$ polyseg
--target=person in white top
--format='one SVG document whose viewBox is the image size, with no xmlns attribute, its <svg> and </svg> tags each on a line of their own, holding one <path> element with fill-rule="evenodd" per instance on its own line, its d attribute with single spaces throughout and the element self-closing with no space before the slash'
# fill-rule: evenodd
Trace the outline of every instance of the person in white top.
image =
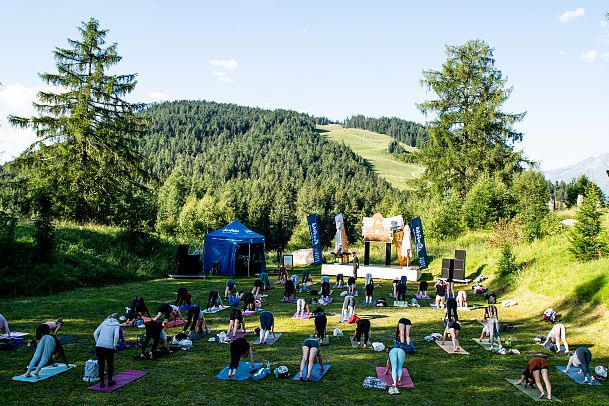
<svg viewBox="0 0 609 406">
<path fill-rule="evenodd" d="M 97 357 L 98 363 L 100 382 L 100 387 L 105 387 L 104 376 L 105 363 L 107 362 L 108 368 L 108 386 L 113 386 L 116 382 L 112 380 L 114 369 L 114 355 L 119 340 L 120 332 L 120 326 L 117 313 L 113 313 L 100 324 L 93 334 L 96 342 L 95 352 Z"/>
<path fill-rule="evenodd" d="M 4 330 L 6 335 L 10 337 L 11 332 L 7 321 L 3 316 L 4 315 L 0 314 L 0 331 Z"/>
</svg>

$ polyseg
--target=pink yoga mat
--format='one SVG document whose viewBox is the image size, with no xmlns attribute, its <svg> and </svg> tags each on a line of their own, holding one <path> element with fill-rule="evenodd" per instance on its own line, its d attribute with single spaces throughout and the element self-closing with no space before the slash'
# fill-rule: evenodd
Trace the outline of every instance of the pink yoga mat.
<svg viewBox="0 0 609 406">
<path fill-rule="evenodd" d="M 228 338 L 232 340 L 234 340 L 238 338 L 245 337 L 245 336 L 250 334 L 252 332 L 248 330 L 245 332 L 242 331 L 242 330 L 238 330 L 234 336 L 232 333 L 232 331 L 229 333 Z"/>
<path fill-rule="evenodd" d="M 100 388 L 100 382 L 95 385 L 88 387 L 88 389 L 107 393 L 112 392 L 142 377 L 148 373 L 144 371 L 134 370 L 126 370 L 114 376 L 113 379 L 117 383 L 111 387 L 107 385 L 107 380 L 105 388 Z"/>
<path fill-rule="evenodd" d="M 165 323 L 165 328 L 171 328 L 173 327 L 182 325 L 187 323 L 187 321 L 185 320 L 175 320 Z"/>
<path fill-rule="evenodd" d="M 297 320 L 301 319 L 306 320 L 306 319 L 310 319 L 311 315 L 311 313 L 305 313 L 305 314 L 301 316 L 297 316 L 295 312 L 294 315 L 293 314 L 292 319 L 297 319 Z"/>
<path fill-rule="evenodd" d="M 125 327 L 131 326 L 133 325 L 133 321 L 128 321 L 130 322 L 125 322 L 120 324 L 120 326 Z M 150 321 L 153 319 L 149 317 L 143 317 L 143 321 L 146 322 Z"/>
<path fill-rule="evenodd" d="M 398 388 L 415 388 L 414 384 L 406 368 L 402 368 L 402 375 L 401 379 L 398 384 Z M 391 373 L 385 375 L 385 367 L 376 367 L 376 372 L 379 379 L 383 381 L 389 386 L 393 386 L 393 381 Z"/>
</svg>

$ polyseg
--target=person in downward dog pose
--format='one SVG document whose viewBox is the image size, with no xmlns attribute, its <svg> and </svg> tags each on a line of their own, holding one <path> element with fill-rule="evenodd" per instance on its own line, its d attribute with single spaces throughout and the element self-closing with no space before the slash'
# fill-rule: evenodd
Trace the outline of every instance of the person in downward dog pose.
<svg viewBox="0 0 609 406">
<path fill-rule="evenodd" d="M 562 339 L 562 341 L 565 349 L 564 352 L 567 353 L 569 352 L 569 348 L 568 344 L 566 340 L 566 328 L 564 324 L 555 324 L 549 332 L 545 341 L 542 345 L 546 346 L 549 344 L 555 344 L 557 348 L 556 353 L 561 353 L 561 347 L 560 343 Z"/>
<path fill-rule="evenodd" d="M 538 357 L 534 357 L 528 362 L 527 366 L 521 376 L 520 380 L 515 383 L 519 385 L 525 382 L 526 387 L 534 382 L 541 393 L 539 397 L 540 399 L 546 397 L 550 401 L 552 398 L 552 389 L 549 377 L 549 364 L 545 359 Z M 542 377 L 545 384 L 545 393 L 543 388 L 541 379 Z"/>
<path fill-rule="evenodd" d="M 590 366 L 592 355 L 589 349 L 585 347 L 580 347 L 575 350 L 573 355 L 571 356 L 566 368 L 563 372 L 567 374 L 571 366 L 575 367 L 580 369 L 579 373 L 584 375 L 584 383 L 593 383 L 595 379 L 595 375 L 591 371 Z"/>
<path fill-rule="evenodd" d="M 320 343 L 317 337 L 311 337 L 313 338 L 308 338 L 303 342 L 302 349 L 302 357 L 300 365 L 300 380 L 310 380 L 313 366 L 316 361 L 318 362 L 322 371 L 324 369 L 322 360 L 322 356 L 320 348 Z M 308 366 L 306 375 L 304 371 L 305 366 Z"/>
<path fill-rule="evenodd" d="M 366 291 L 365 300 L 365 304 L 368 305 L 372 305 L 373 303 L 374 286 L 374 282 L 370 278 L 370 283 L 366 284 L 365 287 L 365 293 Z"/>
<path fill-rule="evenodd" d="M 400 393 L 397 387 L 398 383 L 401 381 L 402 375 L 402 371 L 405 358 L 405 353 L 403 349 L 399 347 L 395 347 L 389 351 L 389 355 L 386 367 L 385 374 L 389 374 L 391 372 L 393 382 L 393 386 L 389 387 L 389 394 L 395 395 Z"/>
<path fill-rule="evenodd" d="M 363 344 L 363 348 L 367 348 L 367 344 L 369 339 L 369 335 L 371 324 L 369 319 L 362 319 L 357 322 L 355 332 L 353 338 L 353 340 L 357 342 L 357 348 L 361 348 L 361 341 L 362 335 L 364 339 Z"/>
<path fill-rule="evenodd" d="M 301 298 L 299 298 L 296 303 L 297 307 L 296 317 L 298 317 L 303 318 L 305 315 L 310 313 L 310 310 L 308 304 L 305 299 Z"/>
<path fill-rule="evenodd" d="M 261 326 L 260 333 L 260 344 L 266 344 L 268 337 L 269 333 L 271 333 L 273 338 L 275 338 L 274 327 L 274 316 L 272 312 L 268 311 L 263 311 L 260 315 L 260 322 Z"/>
<path fill-rule="evenodd" d="M 355 314 L 355 299 L 352 295 L 347 295 L 344 300 L 341 313 L 342 316 L 345 320 L 351 316 Z"/>
<path fill-rule="evenodd" d="M 250 345 L 245 338 L 241 337 L 231 342 L 230 347 L 230 359 L 228 375 L 228 379 L 232 380 L 236 379 L 236 372 L 239 366 L 240 358 L 246 358 L 249 354 L 251 370 L 255 367 L 253 354 L 252 349 Z"/>
<path fill-rule="evenodd" d="M 238 309 L 232 309 L 229 316 L 229 324 L 227 330 L 227 335 L 230 335 L 231 328 L 233 331 L 232 336 L 233 334 L 233 338 L 240 327 L 246 333 L 246 328 L 242 312 Z"/>
</svg>

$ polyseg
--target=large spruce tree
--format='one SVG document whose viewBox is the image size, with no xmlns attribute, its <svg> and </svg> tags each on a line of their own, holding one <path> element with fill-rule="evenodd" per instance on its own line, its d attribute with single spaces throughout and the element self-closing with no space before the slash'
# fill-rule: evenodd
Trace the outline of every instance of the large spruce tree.
<svg viewBox="0 0 609 406">
<path fill-rule="evenodd" d="M 101 29 L 97 20 L 92 18 L 77 29 L 81 37 L 77 40 L 68 39 L 69 48 L 58 48 L 54 50 L 57 72 L 39 74 L 44 83 L 57 87 L 55 91 L 39 92 L 34 106 L 40 115 L 29 118 L 10 116 L 9 120 L 12 125 L 31 128 L 35 131 L 38 138 L 16 161 L 28 169 L 23 172 L 29 175 L 31 190 L 42 186 L 51 191 L 57 213 L 62 217 L 81 222 L 88 221 L 109 222 L 120 211 L 125 191 L 141 184 L 145 173 L 142 169 L 142 159 L 137 150 L 138 141 L 145 129 L 145 122 L 137 113 L 144 105 L 130 103 L 123 98 L 136 87 L 136 74 L 117 75 L 108 73 L 108 69 L 121 61 L 122 57 L 117 53 L 117 43 L 105 46 L 106 30 Z"/>
<path fill-rule="evenodd" d="M 437 191 L 456 190 L 463 200 L 471 187 L 481 175 L 494 176 L 499 175 L 506 182 L 519 168 L 523 158 L 521 152 L 514 151 L 514 143 L 522 139 L 522 134 L 514 130 L 514 124 L 522 120 L 526 113 L 510 114 L 501 110 L 503 104 L 507 101 L 512 89 L 506 87 L 507 80 L 496 66 L 492 48 L 483 40 L 472 40 L 461 46 L 446 46 L 447 59 L 439 70 L 427 70 L 423 72 L 422 85 L 437 95 L 436 99 L 423 102 L 418 107 L 422 113 L 434 117 L 426 126 L 430 137 L 418 157 L 420 162 L 426 169 L 423 179 L 433 185 Z"/>
<path fill-rule="evenodd" d="M 579 208 L 576 216 L 577 222 L 571 232 L 569 239 L 571 243 L 569 249 L 576 259 L 586 261 L 596 259 L 608 253 L 608 249 L 607 242 L 601 238 L 601 222 L 600 218 L 602 214 L 599 208 L 602 198 L 597 189 L 591 186 L 585 192 L 583 205 Z"/>
</svg>

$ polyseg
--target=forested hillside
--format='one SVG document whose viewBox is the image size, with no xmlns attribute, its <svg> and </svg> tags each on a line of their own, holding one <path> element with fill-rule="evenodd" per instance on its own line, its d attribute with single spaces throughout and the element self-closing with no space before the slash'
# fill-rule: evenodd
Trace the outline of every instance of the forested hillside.
<svg viewBox="0 0 609 406">
<path fill-rule="evenodd" d="M 351 238 L 355 240 L 360 218 L 384 207 L 394 207 L 399 196 L 384 179 L 377 176 L 364 160 L 347 147 L 326 139 L 316 131 L 314 119 L 306 115 L 286 110 L 271 111 L 234 105 L 195 101 L 179 101 L 150 106 L 145 113 L 150 123 L 148 135 L 140 150 L 150 157 L 150 170 L 164 180 L 158 199 L 157 230 L 186 239 L 195 240 L 233 218 L 238 218 L 250 227 L 264 234 L 270 248 L 285 246 L 297 227 L 300 231 L 297 236 L 306 237 L 306 214 L 316 212 L 321 216 L 323 245 L 329 244 L 334 233 L 333 216 L 343 212 Z"/>
<path fill-rule="evenodd" d="M 424 126 L 418 123 L 394 117 L 382 117 L 378 118 L 368 117 L 361 115 L 355 115 L 346 119 L 343 124 L 348 128 L 357 128 L 375 132 L 388 135 L 394 138 L 398 141 L 414 147 L 421 147 L 423 143 L 429 136 Z"/>
</svg>

